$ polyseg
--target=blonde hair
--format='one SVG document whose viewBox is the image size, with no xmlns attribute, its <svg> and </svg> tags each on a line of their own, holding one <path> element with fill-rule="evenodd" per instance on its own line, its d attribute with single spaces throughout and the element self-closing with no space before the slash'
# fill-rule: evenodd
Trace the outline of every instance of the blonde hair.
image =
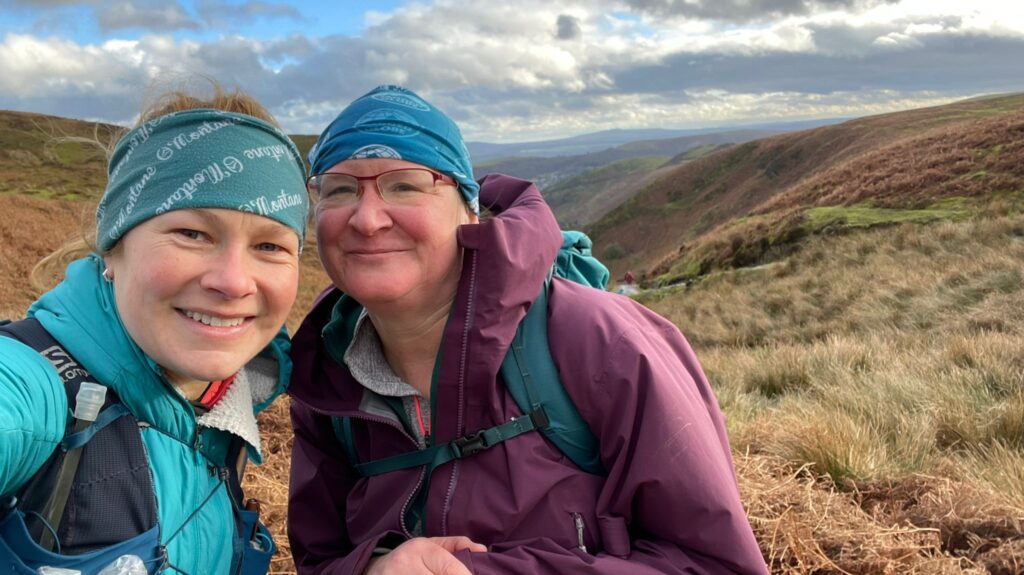
<svg viewBox="0 0 1024 575">
<path fill-rule="evenodd" d="M 110 143 L 108 149 L 108 157 L 121 139 L 133 129 L 145 122 L 170 113 L 203 108 L 214 109 L 253 116 L 279 127 L 276 121 L 266 108 L 252 97 L 237 88 L 231 91 L 226 91 L 213 79 L 203 78 L 212 87 L 213 95 L 207 98 L 197 96 L 184 89 L 177 89 L 164 92 L 145 105 L 138 119 L 132 128 L 122 130 Z M 31 287 L 41 293 L 49 290 L 62 280 L 64 271 L 69 263 L 93 253 L 97 253 L 95 223 L 90 230 L 85 230 L 85 223 L 79 236 L 71 239 L 56 250 L 39 261 L 30 272 L 29 279 Z M 117 244 L 103 255 L 119 249 Z"/>
</svg>

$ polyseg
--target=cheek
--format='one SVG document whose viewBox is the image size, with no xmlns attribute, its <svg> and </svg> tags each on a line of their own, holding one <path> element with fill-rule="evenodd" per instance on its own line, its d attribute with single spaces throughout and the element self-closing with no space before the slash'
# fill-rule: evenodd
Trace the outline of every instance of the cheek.
<svg viewBox="0 0 1024 575">
<path fill-rule="evenodd" d="M 115 289 L 120 282 L 123 291 L 117 295 L 126 298 L 128 302 L 138 304 L 150 301 L 158 301 L 172 296 L 182 289 L 183 280 L 187 267 L 178 262 L 160 258 L 153 258 L 150 262 L 132 267 L 130 274 L 122 274 L 115 279 Z"/>
<path fill-rule="evenodd" d="M 336 243 L 342 235 L 347 223 L 347 216 L 336 209 L 318 212 L 316 217 L 315 224 L 317 238 L 319 247 L 325 244 L 329 245 Z"/>
<path fill-rule="evenodd" d="M 288 314 L 296 299 L 298 288 L 298 268 L 292 268 L 286 271 L 278 269 L 272 270 L 266 276 L 274 280 L 265 287 L 268 293 L 268 298 L 274 310 L 274 314 L 283 316 Z"/>
</svg>

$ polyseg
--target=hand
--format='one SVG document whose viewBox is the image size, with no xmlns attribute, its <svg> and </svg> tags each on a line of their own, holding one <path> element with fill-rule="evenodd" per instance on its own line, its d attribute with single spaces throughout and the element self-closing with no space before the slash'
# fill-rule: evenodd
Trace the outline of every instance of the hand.
<svg viewBox="0 0 1024 575">
<path fill-rule="evenodd" d="M 403 543 L 388 553 L 371 559 L 363 575 L 472 575 L 462 562 L 455 558 L 453 553 L 460 550 L 467 549 L 473 552 L 485 552 L 487 547 L 462 536 L 449 537 L 413 538 Z"/>
</svg>

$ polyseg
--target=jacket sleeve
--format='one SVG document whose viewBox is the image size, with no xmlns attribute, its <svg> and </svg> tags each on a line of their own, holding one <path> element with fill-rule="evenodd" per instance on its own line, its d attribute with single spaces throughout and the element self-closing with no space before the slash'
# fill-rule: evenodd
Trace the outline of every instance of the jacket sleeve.
<svg viewBox="0 0 1024 575">
<path fill-rule="evenodd" d="M 15 340 L 0 336 L 0 496 L 11 495 L 33 476 L 51 454 L 63 437 L 66 422 L 67 402 L 63 384 L 53 367 L 36 351 Z"/>
<path fill-rule="evenodd" d="M 520 572 L 631 574 L 681 574 L 768 573 L 740 500 L 724 423 L 717 401 L 688 343 L 672 324 L 629 301 L 618 308 L 628 319 L 610 322 L 626 329 L 609 329 L 605 344 L 587 346 L 583 344 L 553 345 L 557 365 L 593 366 L 582 373 L 562 372 L 566 388 L 598 438 L 608 476 L 597 503 L 597 520 L 603 549 L 595 555 L 567 549 L 546 540 L 518 544 L 486 553 L 459 552 L 458 557 L 475 573 L 483 575 Z"/>
<path fill-rule="evenodd" d="M 329 418 L 316 414 L 293 400 L 291 407 L 292 424 L 295 432 L 291 458 L 291 475 L 289 484 L 288 535 L 297 572 L 301 575 L 326 574 L 346 575 L 363 573 L 377 545 L 394 545 L 392 541 L 405 539 L 401 534 L 388 532 L 356 546 L 349 540 L 345 520 L 345 497 L 355 484 L 355 476 L 335 436 Z"/>
</svg>

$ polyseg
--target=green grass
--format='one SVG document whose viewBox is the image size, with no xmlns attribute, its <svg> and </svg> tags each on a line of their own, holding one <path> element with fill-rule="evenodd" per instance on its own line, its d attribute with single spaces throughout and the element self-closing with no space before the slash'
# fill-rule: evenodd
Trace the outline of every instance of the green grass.
<svg viewBox="0 0 1024 575">
<path fill-rule="evenodd" d="M 688 150 L 679 154 L 668 160 L 665 164 L 678 164 L 699 159 L 723 148 L 729 147 L 732 144 L 705 144 Z"/>
<path fill-rule="evenodd" d="M 925 224 L 943 221 L 958 221 L 979 213 L 983 208 L 966 198 L 950 197 L 937 201 L 923 209 L 899 209 L 879 208 L 861 204 L 852 206 L 837 206 L 810 208 L 781 218 L 775 214 L 744 217 L 734 220 L 725 228 L 716 232 L 717 238 L 703 241 L 680 257 L 667 271 L 654 279 L 653 285 L 662 286 L 695 279 L 716 270 L 727 270 L 760 265 L 785 257 L 800 247 L 808 237 L 819 234 L 905 224 Z M 703 219 L 683 236 L 684 241 L 702 232 Z M 873 246 L 861 246 L 861 250 L 866 254 L 873 250 Z"/>
<path fill-rule="evenodd" d="M 106 158 L 105 151 L 93 143 L 78 141 L 66 140 L 68 141 L 58 141 L 49 148 L 54 158 L 61 164 L 65 166 L 75 166 L 93 162 L 105 162 Z"/>
<path fill-rule="evenodd" d="M 866 228 L 882 225 L 905 223 L 925 223 L 940 220 L 957 219 L 965 217 L 971 212 L 955 207 L 960 199 L 949 198 L 940 205 L 922 209 L 895 209 L 877 208 L 864 205 L 819 207 L 806 210 L 808 228 L 815 231 L 831 226 L 838 226 L 848 228 Z"/>
</svg>

